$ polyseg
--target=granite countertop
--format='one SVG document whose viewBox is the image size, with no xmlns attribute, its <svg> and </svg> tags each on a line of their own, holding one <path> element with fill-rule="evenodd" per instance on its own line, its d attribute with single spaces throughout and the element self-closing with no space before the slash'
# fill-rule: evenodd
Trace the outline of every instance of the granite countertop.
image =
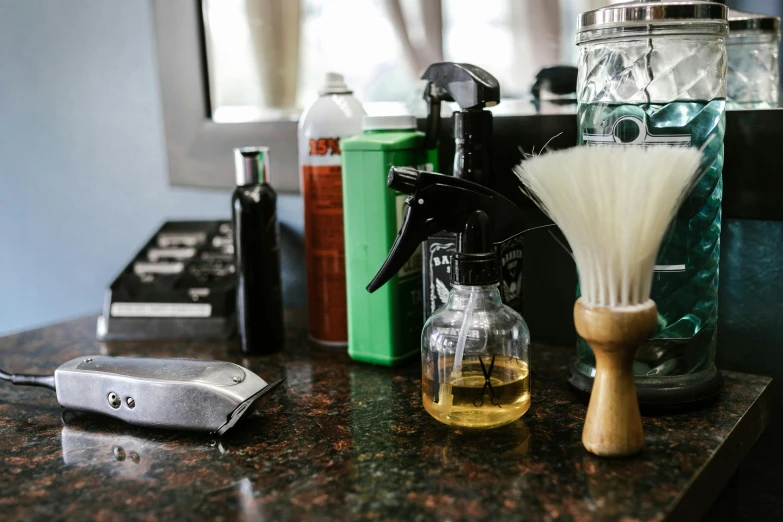
<svg viewBox="0 0 783 522">
<path fill-rule="evenodd" d="M 221 439 L 207 435 L 138 428 L 100 416 L 63 411 L 50 390 L 0 385 L 0 519 L 160 519 L 289 520 L 312 519 L 443 520 L 697 520 L 710 506 L 764 428 L 769 414 L 769 378 L 724 371 L 725 390 L 717 403 L 694 413 L 644 418 L 646 449 L 639 457 L 609 461 L 589 455 L 581 446 L 580 435 L 586 408 L 570 391 L 565 379 L 572 348 L 534 346 L 532 353 L 532 408 L 520 421 L 488 432 L 457 430 L 438 423 L 423 410 L 420 401 L 420 368 L 417 360 L 396 370 L 353 363 L 343 349 L 319 347 L 306 341 L 303 311 L 288 310 L 288 350 L 271 357 L 241 357 L 236 342 L 95 342 L 95 316 L 0 338 L 0 366 L 11 371 L 47 373 L 71 358 L 88 354 L 188 357 L 227 360 L 246 366 L 269 381 L 286 376 L 285 384 L 263 401 L 257 412 Z"/>
</svg>

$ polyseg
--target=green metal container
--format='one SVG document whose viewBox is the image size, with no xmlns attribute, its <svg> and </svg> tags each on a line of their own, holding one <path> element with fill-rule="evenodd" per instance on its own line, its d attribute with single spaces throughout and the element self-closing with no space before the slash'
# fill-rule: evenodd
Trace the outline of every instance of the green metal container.
<svg viewBox="0 0 783 522">
<path fill-rule="evenodd" d="M 420 352 L 420 342 L 423 314 L 421 263 L 421 252 L 415 254 L 389 283 L 371 295 L 365 288 L 383 264 L 402 224 L 404 196 L 387 187 L 386 182 L 390 166 L 411 166 L 428 170 L 436 168 L 433 162 L 437 151 L 425 151 L 425 134 L 416 130 L 416 119 L 412 116 L 386 116 L 382 117 L 364 117 L 363 134 L 341 141 L 343 169 L 343 198 L 348 319 L 348 352 L 353 359 L 374 364 L 393 366 Z"/>
</svg>

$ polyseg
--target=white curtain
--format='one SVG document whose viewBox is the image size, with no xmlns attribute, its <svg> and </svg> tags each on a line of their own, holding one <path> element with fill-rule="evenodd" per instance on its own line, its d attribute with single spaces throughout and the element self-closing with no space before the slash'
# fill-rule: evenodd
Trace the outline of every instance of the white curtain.
<svg viewBox="0 0 783 522">
<path fill-rule="evenodd" d="M 289 108 L 295 106 L 297 91 L 298 79 L 301 12 L 301 0 L 246 0 L 246 12 L 251 35 L 254 61 L 253 65 L 257 71 L 260 87 L 261 98 L 260 103 L 262 107 Z"/>
<path fill-rule="evenodd" d="M 577 53 L 575 42 L 576 19 L 579 13 L 604 6 L 620 0 L 505 0 L 508 17 L 507 26 L 511 39 L 511 49 L 488 49 L 487 52 L 510 53 L 511 70 L 505 73 L 509 90 L 517 95 L 527 91 L 538 71 L 545 67 L 563 64 L 576 65 Z M 442 0 L 384 0 L 386 10 L 393 27 L 407 66 L 413 77 L 419 77 L 428 64 L 444 60 Z M 416 10 L 423 17 L 425 41 L 417 43 L 413 41 L 405 15 Z M 477 1 L 475 9 L 482 9 L 482 5 Z M 481 0 L 496 2 L 504 0 Z"/>
<path fill-rule="evenodd" d="M 385 0 L 386 10 L 403 53 L 404 58 L 409 71 L 414 78 L 419 78 L 429 64 L 443 61 L 443 36 L 442 7 L 441 0 L 410 0 L 407 4 L 417 3 L 416 10 L 421 13 L 424 31 L 424 41 L 416 45 L 412 40 L 406 20 L 403 6 L 400 0 Z"/>
</svg>

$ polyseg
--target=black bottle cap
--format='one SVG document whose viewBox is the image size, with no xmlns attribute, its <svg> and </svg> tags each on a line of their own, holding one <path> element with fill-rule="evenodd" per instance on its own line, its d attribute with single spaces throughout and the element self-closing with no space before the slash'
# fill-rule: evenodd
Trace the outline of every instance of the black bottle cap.
<svg viewBox="0 0 783 522">
<path fill-rule="evenodd" d="M 494 227 L 492 218 L 482 210 L 476 210 L 467 217 L 463 228 L 458 237 L 458 242 L 456 250 L 452 255 L 451 272 L 451 284 L 470 285 L 480 285 L 497 284 L 500 280 L 499 260 L 492 239 Z"/>
<path fill-rule="evenodd" d="M 234 149 L 236 184 L 238 186 L 244 186 L 253 185 L 261 183 L 269 183 L 270 179 L 270 159 L 268 147 L 243 147 Z"/>
<path fill-rule="evenodd" d="M 451 283 L 461 285 L 470 285 L 472 286 L 496 284 L 500 282 L 500 273 L 497 252 L 473 253 L 465 253 L 457 251 L 452 254 L 451 269 Z"/>
</svg>

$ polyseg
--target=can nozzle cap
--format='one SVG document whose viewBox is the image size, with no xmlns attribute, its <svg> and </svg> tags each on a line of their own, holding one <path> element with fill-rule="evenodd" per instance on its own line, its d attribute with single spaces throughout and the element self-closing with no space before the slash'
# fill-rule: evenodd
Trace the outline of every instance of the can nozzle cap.
<svg viewBox="0 0 783 522">
<path fill-rule="evenodd" d="M 349 89 L 344 80 L 344 76 L 341 74 L 333 72 L 327 72 L 324 79 L 324 83 L 322 87 L 319 91 L 319 95 L 336 94 L 347 94 L 352 92 Z"/>
</svg>

